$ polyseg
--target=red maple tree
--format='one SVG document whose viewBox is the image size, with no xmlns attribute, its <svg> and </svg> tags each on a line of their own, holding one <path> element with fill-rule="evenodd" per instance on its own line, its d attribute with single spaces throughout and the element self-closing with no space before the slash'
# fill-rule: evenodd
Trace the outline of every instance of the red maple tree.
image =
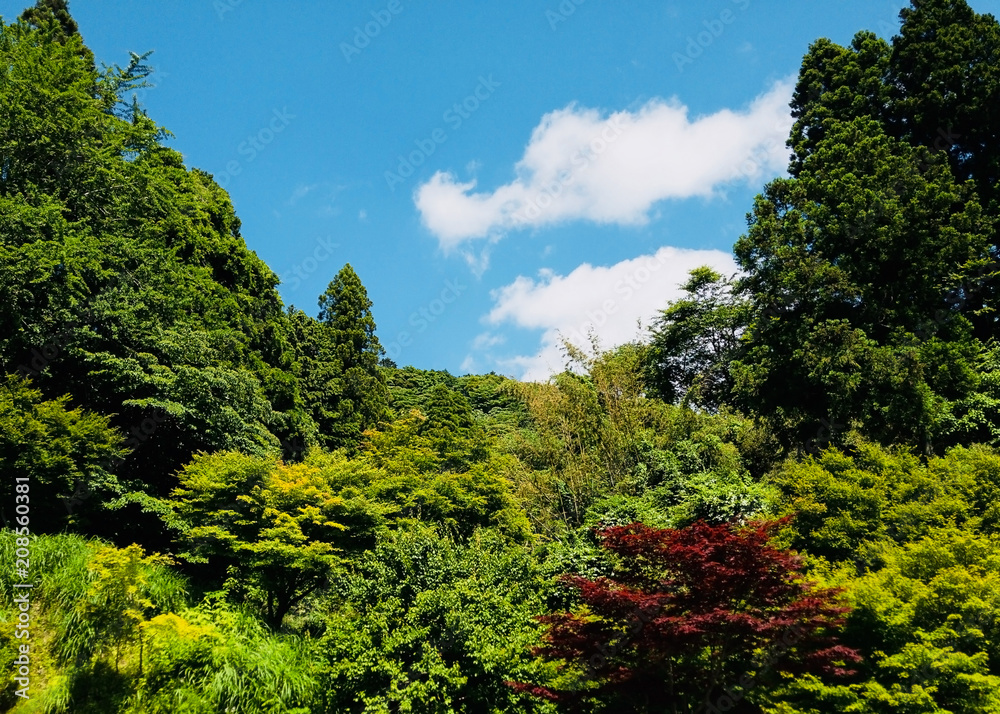
<svg viewBox="0 0 1000 714">
<path fill-rule="evenodd" d="M 656 529 L 637 523 L 598 531 L 602 546 L 619 556 L 615 577 L 591 579 L 563 575 L 563 581 L 578 590 L 583 608 L 538 618 L 549 626 L 543 644 L 532 653 L 562 663 L 559 687 L 509 682 L 514 688 L 582 710 L 588 702 L 627 712 L 759 712 L 746 697 L 757 687 L 776 683 L 781 672 L 839 676 L 854 674 L 848 667 L 861 659 L 856 651 L 838 644 L 835 634 L 849 609 L 840 602 L 840 589 L 820 588 L 802 576 L 802 561 L 794 553 L 776 548 L 770 542 L 775 530 L 787 523 L 786 519 L 740 527 L 731 524 L 711 525 L 700 522 L 682 529 Z"/>
</svg>

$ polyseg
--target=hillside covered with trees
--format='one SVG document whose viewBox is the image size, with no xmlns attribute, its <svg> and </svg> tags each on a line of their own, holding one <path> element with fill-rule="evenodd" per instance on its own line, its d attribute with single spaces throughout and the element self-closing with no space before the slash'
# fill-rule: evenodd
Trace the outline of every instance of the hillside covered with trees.
<svg viewBox="0 0 1000 714">
<path fill-rule="evenodd" d="M 796 714 L 1000 714 L 1000 23 L 959 0 L 913 0 L 891 42 L 862 31 L 847 48 L 820 38 L 804 57 L 794 96 L 788 175 L 766 184 L 734 249 L 740 275 L 692 270 L 682 298 L 664 307 L 646 340 L 613 349 L 566 344 L 568 369 L 545 383 L 399 367 L 386 357 L 363 279 L 345 264 L 309 311 L 282 303 L 276 273 L 248 248 L 227 191 L 165 144 L 171 135 L 132 96 L 152 73 L 147 56 L 102 66 L 85 44 L 64 0 L 41 0 L 16 20 L 0 22 L 0 493 L 3 601 L 0 605 L 0 708 L 18 714 L 215 714 L 597 712 Z M 30 665 L 30 697 L 17 671 Z"/>
</svg>

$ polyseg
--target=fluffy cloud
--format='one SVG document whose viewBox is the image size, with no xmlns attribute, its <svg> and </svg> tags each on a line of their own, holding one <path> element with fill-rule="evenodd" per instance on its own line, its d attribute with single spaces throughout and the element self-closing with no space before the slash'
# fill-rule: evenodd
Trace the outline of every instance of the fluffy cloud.
<svg viewBox="0 0 1000 714">
<path fill-rule="evenodd" d="M 528 380 L 543 380 L 565 368 L 560 339 L 565 338 L 580 346 L 588 345 L 587 334 L 594 331 L 604 348 L 622 344 L 642 336 L 644 329 L 666 304 L 680 295 L 679 284 L 686 282 L 690 269 L 707 264 L 726 275 L 733 275 L 738 269 L 731 255 L 722 251 L 683 249 L 663 246 L 654 254 L 641 256 L 610 266 L 581 265 L 565 276 L 544 269 L 536 279 L 521 277 L 492 293 L 494 306 L 484 320 L 496 331 L 507 324 L 517 328 L 542 330 L 540 349 L 536 354 L 499 358 L 481 354 L 467 356 L 467 365 L 492 360 L 504 371 Z M 479 336 L 473 345 L 473 350 L 483 350 L 500 343 L 495 333 L 489 332 Z"/>
<path fill-rule="evenodd" d="M 476 181 L 461 183 L 453 173 L 439 172 L 416 190 L 415 201 L 424 223 L 447 251 L 473 239 L 495 239 L 510 230 L 583 219 L 603 224 L 643 224 L 657 201 L 712 195 L 721 186 L 738 180 L 756 181 L 784 170 L 789 154 L 784 142 L 792 122 L 788 106 L 793 86 L 791 81 L 779 82 L 741 111 L 724 110 L 691 120 L 688 108 L 676 100 L 654 99 L 635 112 L 621 111 L 605 116 L 601 111 L 572 105 L 544 116 L 515 169 L 516 179 L 490 192 L 476 192 Z"/>
</svg>

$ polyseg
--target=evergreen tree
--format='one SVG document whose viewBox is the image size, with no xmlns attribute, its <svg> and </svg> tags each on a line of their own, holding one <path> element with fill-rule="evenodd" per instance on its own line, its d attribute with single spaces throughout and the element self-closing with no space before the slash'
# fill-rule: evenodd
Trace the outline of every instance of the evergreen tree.
<svg viewBox="0 0 1000 714">
<path fill-rule="evenodd" d="M 79 34 L 79 29 L 77 24 L 70 14 L 68 6 L 68 0 L 37 0 L 36 5 L 25 10 L 20 17 L 22 21 L 39 28 L 43 28 L 52 21 L 56 22 L 61 31 L 59 39 L 63 42 L 70 37 Z"/>
<path fill-rule="evenodd" d="M 384 352 L 375 333 L 376 324 L 371 311 L 372 304 L 361 281 L 349 263 L 339 271 L 319 300 L 319 320 L 314 322 L 302 315 L 297 318 L 302 341 L 298 349 L 310 408 L 318 425 L 321 443 L 330 448 L 351 447 L 356 445 L 362 433 L 388 417 L 388 388 L 379 364 Z"/>
<path fill-rule="evenodd" d="M 796 121 L 789 142 L 794 154 L 789 169 L 795 178 L 824 135 L 828 120 L 848 121 L 864 117 L 876 121 L 887 135 L 946 158 L 958 183 L 971 180 L 980 205 L 993 222 L 990 232 L 991 255 L 996 261 L 1000 247 L 1000 142 L 1000 127 L 1000 25 L 993 16 L 976 14 L 964 0 L 922 0 L 901 11 L 902 27 L 890 43 L 869 32 L 860 32 L 847 49 L 823 38 L 812 45 L 804 60 L 791 106 Z M 1000 302 L 996 264 L 982 270 L 974 286 L 961 294 L 963 310 L 972 323 L 976 337 L 985 341 L 995 334 Z"/>
<path fill-rule="evenodd" d="M 824 136 L 805 160 L 797 178 L 775 180 L 757 200 L 748 233 L 737 242 L 734 253 L 746 273 L 738 288 L 754 305 L 754 317 L 746 336 L 747 355 L 734 364 L 738 404 L 769 419 L 789 443 L 804 444 L 824 421 L 859 429 L 884 443 L 899 440 L 929 448 L 935 419 L 947 401 L 964 398 L 977 386 L 973 364 L 981 350 L 961 309 L 960 295 L 988 259 L 989 226 L 971 186 L 957 183 L 943 157 L 886 136 L 875 121 L 861 118 L 846 122 L 826 120 Z"/>
<path fill-rule="evenodd" d="M 886 444 L 896 439 L 931 450 L 943 432 L 959 433 L 940 424 L 954 412 L 953 402 L 968 403 L 989 378 L 980 372 L 987 341 L 997 328 L 997 174 L 996 111 L 998 91 L 996 60 L 1000 27 L 992 16 L 975 14 L 963 0 L 924 0 L 903 11 L 901 33 L 889 43 L 870 33 L 858 33 L 849 49 L 823 39 L 814 44 L 804 60 L 791 107 L 796 120 L 790 137 L 792 178 L 772 182 L 756 203 L 747 235 L 739 240 L 734 251 L 745 274 L 736 291 L 751 301 L 754 315 L 744 339 L 745 354 L 734 363 L 737 404 L 769 419 L 788 444 L 805 444 L 824 424 L 857 429 Z"/>
</svg>

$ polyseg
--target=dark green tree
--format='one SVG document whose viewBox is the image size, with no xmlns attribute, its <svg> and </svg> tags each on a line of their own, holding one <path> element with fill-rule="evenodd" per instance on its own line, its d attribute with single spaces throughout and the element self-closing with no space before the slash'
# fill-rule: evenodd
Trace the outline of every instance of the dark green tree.
<svg viewBox="0 0 1000 714">
<path fill-rule="evenodd" d="M 943 155 L 888 137 L 874 120 L 861 118 L 846 122 L 827 119 L 823 137 L 804 161 L 796 178 L 774 180 L 757 200 L 747 234 L 735 244 L 736 259 L 745 272 L 738 291 L 750 299 L 755 312 L 745 339 L 748 353 L 734 364 L 738 405 L 769 418 L 788 443 L 805 443 L 823 422 L 858 428 L 881 442 L 903 441 L 929 448 L 935 419 L 947 401 L 963 398 L 975 389 L 977 380 L 973 365 L 980 350 L 959 302 L 963 288 L 988 261 L 990 222 L 983 214 L 972 185 L 957 183 Z"/>
<path fill-rule="evenodd" d="M 1000 147 L 997 140 L 1000 131 L 1000 25 L 992 15 L 975 13 L 964 0 L 921 0 L 900 12 L 903 23 L 898 37 L 894 38 L 891 60 L 890 92 L 892 113 L 890 123 L 899 135 L 912 143 L 946 151 L 956 176 L 961 180 L 974 180 L 982 204 L 995 214 L 1000 208 Z"/>
<path fill-rule="evenodd" d="M 812 45 L 804 60 L 791 107 L 796 120 L 789 142 L 794 154 L 789 169 L 794 178 L 824 135 L 824 124 L 831 119 L 843 121 L 866 117 L 878 122 L 887 135 L 946 157 L 958 182 L 973 181 L 981 207 L 995 221 L 990 235 L 991 253 L 995 262 L 1000 248 L 1000 191 L 997 180 L 1000 175 L 1000 145 L 997 141 L 1000 97 L 1000 25 L 993 16 L 976 14 L 964 0 L 922 0 L 901 11 L 902 27 L 890 44 L 869 32 L 859 33 L 847 49 L 823 38 Z M 973 325 L 975 336 L 984 341 L 996 333 L 998 296 L 997 266 L 984 266 L 974 282 L 964 286 L 961 295 L 963 311 Z"/>
<path fill-rule="evenodd" d="M 4 525 L 13 528 L 29 524 L 33 533 L 55 532 L 69 525 L 77 529 L 86 529 L 103 516 L 100 506 L 118 495 L 119 485 L 107 468 L 108 462 L 121 454 L 120 437 L 110 426 L 106 417 L 70 407 L 69 394 L 54 400 L 43 400 L 42 395 L 25 380 L 9 374 L 4 383 L 0 383 L 0 473 L 4 473 L 0 485 Z M 30 517 L 17 522 L 15 507 L 22 503 L 29 506 Z"/>
<path fill-rule="evenodd" d="M 749 318 L 748 304 L 732 295 L 732 281 L 706 266 L 691 270 L 689 280 L 680 287 L 687 295 L 671 302 L 652 326 L 652 343 L 648 354 L 647 381 L 653 393 L 672 404 L 683 400 L 692 405 L 714 411 L 729 399 L 732 386 L 729 365 L 738 355 L 740 348 L 739 337 Z"/>
<path fill-rule="evenodd" d="M 113 67 L 100 73 L 83 53 L 78 33 L 59 40 L 52 21 L 42 30 L 27 22 L 0 26 L 0 195 L 0 361 L 5 371 L 28 375 L 46 400 L 69 394 L 82 409 L 106 416 L 130 440 L 128 453 L 110 468 L 135 498 L 166 495 L 173 486 L 173 474 L 197 452 L 231 448 L 263 454 L 294 438 L 307 442 L 315 427 L 303 408 L 295 375 L 290 326 L 277 292 L 278 277 L 245 245 L 230 199 L 207 173 L 185 167 L 180 154 L 161 145 L 166 133 L 141 111 L 121 111 L 125 95 L 149 72 L 139 55 L 125 68 Z M 156 522 L 137 508 L 119 518 L 102 520 L 100 535 L 155 547 Z"/>
<path fill-rule="evenodd" d="M 318 322 L 312 323 L 300 316 L 297 321 L 305 340 L 299 349 L 310 409 L 318 425 L 321 443 L 330 448 L 351 447 L 356 445 L 365 430 L 376 426 L 388 417 L 388 386 L 378 363 L 384 352 L 375 333 L 376 324 L 371 311 L 372 303 L 363 284 L 351 266 L 347 264 L 339 272 L 319 299 L 320 312 Z M 308 344 L 312 354 L 305 354 L 304 346 Z"/>
<path fill-rule="evenodd" d="M 59 39 L 64 42 L 68 38 L 79 34 L 79 27 L 69 12 L 68 0 L 37 0 L 35 6 L 27 9 L 20 16 L 21 20 L 35 27 L 43 28 L 54 21 L 60 30 Z"/>
</svg>

